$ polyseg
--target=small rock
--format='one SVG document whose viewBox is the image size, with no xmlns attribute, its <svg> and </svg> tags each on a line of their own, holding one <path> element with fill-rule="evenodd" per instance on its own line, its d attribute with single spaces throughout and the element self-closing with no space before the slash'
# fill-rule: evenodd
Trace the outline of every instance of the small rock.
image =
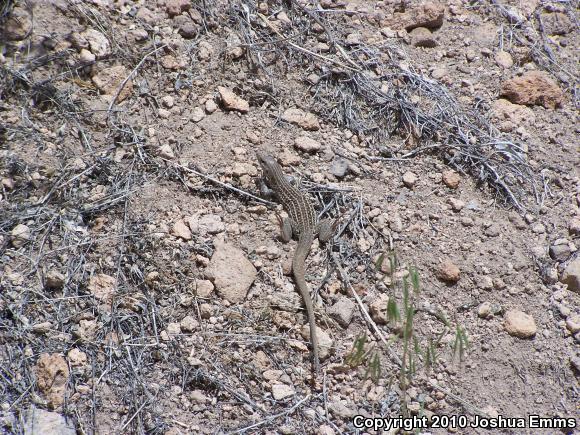
<svg viewBox="0 0 580 435">
<path fill-rule="evenodd" d="M 171 115 L 171 112 L 168 110 L 163 108 L 159 108 L 158 110 L 158 114 L 161 119 L 169 119 Z"/>
<path fill-rule="evenodd" d="M 286 398 L 294 396 L 296 394 L 295 389 L 291 386 L 283 384 L 276 384 L 272 385 L 272 394 L 274 399 L 277 400 L 282 400 Z"/>
<path fill-rule="evenodd" d="M 196 123 L 204 119 L 205 117 L 205 112 L 202 108 L 198 107 L 195 107 L 191 112 L 191 120 Z"/>
<path fill-rule="evenodd" d="M 451 206 L 452 210 L 455 212 L 459 212 L 464 208 L 465 204 L 462 200 L 454 198 L 450 198 L 448 201 L 448 202 Z"/>
<path fill-rule="evenodd" d="M 169 109 L 171 109 L 174 105 L 175 101 L 173 96 L 169 95 L 165 95 L 167 96 L 162 97 L 161 101 L 163 106 L 164 106 Z"/>
<path fill-rule="evenodd" d="M 157 153 L 160 157 L 171 160 L 175 158 L 175 156 L 174 152 L 172 148 L 169 144 L 166 143 L 157 148 Z"/>
<path fill-rule="evenodd" d="M 187 241 L 192 239 L 192 234 L 187 224 L 182 220 L 178 220 L 178 221 L 174 223 L 172 230 L 172 235 L 173 235 Z"/>
<path fill-rule="evenodd" d="M 71 366 L 74 367 L 79 367 L 86 366 L 88 361 L 88 359 L 87 354 L 83 352 L 77 348 L 73 348 L 67 353 L 67 357 Z"/>
<path fill-rule="evenodd" d="M 415 185 L 417 181 L 417 176 L 412 172 L 408 171 L 403 174 L 402 179 L 403 183 L 407 188 L 412 189 Z"/>
<path fill-rule="evenodd" d="M 185 15 L 181 15 L 176 17 L 173 21 L 174 21 L 174 25 L 178 28 L 178 33 L 182 38 L 187 39 L 191 39 L 195 38 L 198 34 L 199 30 L 197 26 L 189 16 Z"/>
<path fill-rule="evenodd" d="M 388 315 L 387 308 L 389 300 L 389 296 L 386 294 L 379 294 L 369 305 L 369 310 L 374 321 L 380 324 L 387 324 L 389 320 Z"/>
<path fill-rule="evenodd" d="M 516 77 L 503 83 L 500 93 L 500 96 L 504 97 L 516 104 L 527 105 L 541 105 L 548 109 L 553 109 L 562 105 L 564 99 L 562 90 L 558 86 L 556 82 L 544 71 L 528 71 L 520 77 Z"/>
<path fill-rule="evenodd" d="M 307 113 L 299 109 L 295 108 L 288 108 L 282 115 L 282 120 L 297 125 L 305 130 L 311 131 L 315 131 L 320 129 L 320 125 L 318 120 L 315 115 L 311 113 Z"/>
<path fill-rule="evenodd" d="M 78 323 L 73 329 L 73 336 L 80 341 L 84 343 L 92 342 L 95 338 L 98 327 L 98 323 L 94 320 L 81 319 Z"/>
<path fill-rule="evenodd" d="M 505 313 L 504 326 L 509 335 L 519 338 L 529 338 L 535 336 L 537 329 L 533 317 L 519 310 L 514 309 Z"/>
<path fill-rule="evenodd" d="M 580 293 L 580 257 L 578 257 L 570 262 L 567 266 L 562 276 L 561 282 L 568 285 L 568 290 L 578 293 Z"/>
<path fill-rule="evenodd" d="M 11 234 L 11 244 L 16 248 L 20 248 L 30 240 L 31 236 L 31 232 L 30 228 L 26 225 L 22 224 L 18 224 L 12 229 Z"/>
<path fill-rule="evenodd" d="M 195 287 L 194 294 L 197 296 L 201 298 L 208 298 L 214 290 L 214 286 L 212 282 L 208 280 L 199 280 L 195 282 Z"/>
<path fill-rule="evenodd" d="M 575 236 L 580 236 L 580 217 L 576 217 L 572 218 L 569 224 L 569 231 L 570 235 Z"/>
<path fill-rule="evenodd" d="M 225 109 L 238 111 L 242 113 L 247 113 L 249 110 L 249 103 L 245 100 L 238 96 L 231 90 L 221 86 L 218 86 L 218 91 L 220 95 L 222 103 Z"/>
<path fill-rule="evenodd" d="M 532 232 L 536 234 L 543 234 L 547 231 L 546 230 L 545 226 L 541 223 L 538 222 L 531 227 Z"/>
<path fill-rule="evenodd" d="M 416 47 L 420 47 L 431 48 L 437 46 L 437 42 L 436 42 L 432 33 L 429 29 L 422 27 L 416 27 L 409 33 L 411 40 L 411 44 Z"/>
<path fill-rule="evenodd" d="M 487 276 L 481 276 L 477 281 L 477 283 L 478 287 L 484 290 L 489 290 L 493 289 L 493 281 L 491 277 Z"/>
<path fill-rule="evenodd" d="M 298 136 L 295 140 L 294 144 L 295 148 L 296 148 L 304 152 L 311 153 L 315 153 L 321 149 L 321 144 L 317 141 L 307 136 Z"/>
<path fill-rule="evenodd" d="M 208 266 L 206 270 L 206 274 L 209 279 L 213 281 L 216 290 L 219 295 L 231 303 L 238 304 L 244 300 L 251 285 L 254 281 L 257 275 L 257 271 L 253 265 L 239 248 L 224 242 L 216 241 L 216 248 Z"/>
<path fill-rule="evenodd" d="M 329 170 L 329 172 L 333 175 L 338 178 L 343 178 L 347 173 L 349 167 L 349 163 L 346 159 L 340 158 L 335 158 L 333 161 Z"/>
<path fill-rule="evenodd" d="M 484 318 L 486 319 L 490 317 L 491 317 L 492 313 L 491 308 L 491 304 L 488 302 L 483 302 L 478 308 L 478 315 L 480 318 Z"/>
<path fill-rule="evenodd" d="M 508 69 L 512 67 L 514 63 L 512 57 L 509 53 L 502 50 L 501 50 L 496 53 L 495 58 L 496 63 L 501 67 L 505 69 Z"/>
<path fill-rule="evenodd" d="M 53 325 L 51 324 L 53 323 L 46 321 L 48 322 L 43 322 L 36 324 L 31 327 L 32 331 L 37 334 L 45 334 L 51 330 Z"/>
<path fill-rule="evenodd" d="M 431 75 L 434 79 L 438 80 L 448 75 L 447 69 L 440 67 L 439 68 L 435 68 L 431 73 Z"/>
<path fill-rule="evenodd" d="M 551 258 L 557 261 L 564 261 L 568 259 L 571 254 L 571 250 L 567 239 L 558 239 L 549 247 L 549 254 Z"/>
<path fill-rule="evenodd" d="M 214 214 L 208 214 L 199 218 L 198 222 L 199 230 L 202 234 L 208 233 L 211 234 L 217 234 L 225 231 L 225 226 L 222 220 L 221 216 Z"/>
<path fill-rule="evenodd" d="M 87 42 L 90 48 L 90 51 L 95 55 L 97 59 L 101 59 L 111 54 L 110 44 L 108 40 L 105 35 L 98 31 L 90 28 L 81 33 L 81 35 Z"/>
<path fill-rule="evenodd" d="M 119 103 L 123 101 L 131 95 L 133 90 L 133 83 L 131 79 L 127 80 L 120 91 L 118 89 L 119 87 L 130 73 L 123 65 L 119 65 L 104 69 L 91 78 L 93 82 L 100 92 L 106 95 L 115 96 L 119 92 L 116 101 Z"/>
<path fill-rule="evenodd" d="M 437 277 L 442 280 L 446 282 L 452 283 L 456 283 L 460 278 L 460 269 L 450 260 L 446 260 L 440 264 L 437 271 Z"/>
<path fill-rule="evenodd" d="M 447 170 L 442 173 L 442 180 L 444 184 L 448 187 L 453 189 L 457 189 L 461 180 L 461 179 L 460 175 L 456 172 L 452 170 Z"/>
<path fill-rule="evenodd" d="M 33 405 L 23 413 L 24 422 L 23 427 L 23 431 L 24 435 L 56 434 L 60 435 L 76 435 L 77 431 L 69 422 L 68 424 L 65 417 L 57 412 L 53 412 L 38 408 Z"/>
<path fill-rule="evenodd" d="M 191 0 L 168 0 L 165 4 L 167 13 L 170 18 L 180 15 L 181 13 L 191 9 Z"/>
<path fill-rule="evenodd" d="M 496 237 L 500 235 L 501 230 L 499 225 L 494 223 L 487 227 L 484 231 L 484 235 L 486 235 L 488 237 Z"/>
<path fill-rule="evenodd" d="M 57 290 L 61 289 L 64 285 L 65 281 L 65 276 L 57 270 L 50 270 L 45 277 L 45 283 L 44 285 L 46 289 L 53 290 Z"/>
<path fill-rule="evenodd" d="M 180 328 L 182 332 L 186 333 L 190 333 L 196 330 L 199 326 L 199 324 L 197 320 L 192 316 L 185 316 L 180 323 Z"/>
<path fill-rule="evenodd" d="M 342 402 L 344 401 L 336 400 L 337 401 L 332 401 L 328 403 L 328 408 L 331 413 L 337 417 L 345 419 L 349 419 L 357 413 Z"/>
<path fill-rule="evenodd" d="M 199 404 L 203 404 L 207 403 L 211 401 L 211 399 L 205 395 L 203 390 L 194 390 L 189 393 L 189 397 L 194 403 Z"/>
<path fill-rule="evenodd" d="M 79 57 L 80 61 L 86 63 L 91 63 L 95 62 L 96 58 L 96 56 L 90 51 L 84 48 L 80 50 Z"/>
<path fill-rule="evenodd" d="M 87 286 L 87 290 L 99 301 L 106 304 L 110 304 L 114 295 L 116 291 L 116 286 L 117 282 L 115 277 L 100 273 L 91 276 Z"/>
<path fill-rule="evenodd" d="M 180 323 L 175 322 L 171 322 L 167 324 L 166 333 L 170 336 L 179 335 L 181 332 L 181 327 Z"/>
<path fill-rule="evenodd" d="M 355 303 L 349 298 L 341 296 L 337 302 L 329 309 L 329 315 L 337 321 L 341 326 L 345 328 L 349 326 L 352 320 L 355 308 Z"/>
<path fill-rule="evenodd" d="M 570 315 L 566 320 L 566 326 L 569 331 L 573 334 L 575 334 L 580 331 L 580 314 L 573 314 L 575 315 Z"/>
<path fill-rule="evenodd" d="M 205 110 L 208 114 L 212 114 L 213 113 L 218 109 L 218 105 L 216 103 L 213 99 L 210 99 L 205 102 Z"/>
<path fill-rule="evenodd" d="M 64 404 L 66 388 L 69 378 L 69 369 L 66 361 L 61 355 L 54 353 L 52 354 L 44 353 L 39 356 L 39 358 L 33 370 L 36 380 L 36 385 L 39 391 L 46 399 L 50 408 L 54 409 Z"/>
</svg>

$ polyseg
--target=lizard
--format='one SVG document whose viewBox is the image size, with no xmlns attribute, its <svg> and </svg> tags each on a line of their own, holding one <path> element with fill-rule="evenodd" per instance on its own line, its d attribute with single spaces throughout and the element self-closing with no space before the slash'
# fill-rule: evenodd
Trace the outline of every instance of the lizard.
<svg viewBox="0 0 580 435">
<path fill-rule="evenodd" d="M 307 194 L 301 191 L 289 182 L 277 161 L 271 156 L 261 152 L 257 152 L 257 158 L 263 172 L 263 178 L 267 186 L 273 191 L 276 198 L 281 203 L 289 218 L 283 219 L 278 216 L 281 230 L 281 239 L 287 243 L 293 235 L 299 238 L 292 260 L 292 271 L 295 283 L 304 301 L 309 324 L 313 370 L 315 374 L 320 373 L 320 367 L 317 330 L 312 301 L 309 288 L 305 280 L 305 262 L 315 237 L 324 242 L 331 238 L 335 227 L 327 220 L 319 221 L 314 208 Z"/>
</svg>

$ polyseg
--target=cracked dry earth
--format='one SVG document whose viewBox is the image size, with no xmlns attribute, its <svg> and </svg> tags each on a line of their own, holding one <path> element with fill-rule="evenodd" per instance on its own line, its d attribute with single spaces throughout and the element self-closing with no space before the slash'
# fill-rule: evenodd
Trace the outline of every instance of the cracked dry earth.
<svg viewBox="0 0 580 435">
<path fill-rule="evenodd" d="M 580 353 L 580 154 L 574 82 L 577 73 L 578 19 L 572 3 L 526 1 L 509 3 L 350 1 L 323 1 L 319 4 L 346 34 L 345 44 L 389 42 L 416 72 L 444 84 L 462 105 L 475 106 L 506 135 L 524 143 L 526 160 L 541 180 L 539 206 L 530 194 L 528 211 L 520 213 L 485 183 L 452 168 L 435 152 L 400 158 L 411 150 L 404 137 L 392 134 L 386 145 L 402 151 L 391 159 L 382 159 L 376 144 L 319 113 L 312 102 L 312 83 L 324 72 L 315 65 L 296 70 L 289 59 L 286 74 L 273 80 L 251 64 L 231 11 L 261 14 L 276 28 L 285 29 L 298 10 L 276 2 L 107 1 L 60 1 L 17 4 L 3 22 L 0 87 L 0 426 L 3 433 L 313 433 L 322 434 L 357 433 L 353 417 L 460 416 L 569 418 L 570 427 L 578 423 Z M 256 149 L 275 155 L 286 173 L 312 192 L 317 208 L 341 219 L 340 235 L 326 246 L 315 242 L 307 261 L 307 281 L 314 291 L 324 376 L 311 388 L 307 319 L 290 273 L 294 242 L 281 244 L 275 209 L 258 198 Z M 401 383 L 398 361 L 403 356 L 401 325 L 388 321 L 388 298 L 402 304 L 401 281 L 416 267 L 420 282 L 413 332 L 421 349 L 436 338 L 436 360 L 427 368 L 424 353 L 416 356 L 417 372 Z M 548 46 L 555 61 L 548 70 L 536 62 L 523 40 L 507 37 L 518 30 Z M 577 429 L 485 429 L 470 427 L 454 430 L 459 433 L 580 433 Z M 470 341 L 461 358 L 453 353 L 458 324 Z M 353 364 L 354 344 L 365 334 L 368 353 Z M 330 45 L 319 35 L 318 53 L 329 56 Z M 345 259 L 341 265 L 352 287 L 341 275 L 331 258 Z M 421 433 L 448 433 L 448 428 L 430 428 Z M 368 311 L 384 343 L 362 313 Z M 452 326 L 446 326 L 433 312 L 443 313 Z"/>
</svg>

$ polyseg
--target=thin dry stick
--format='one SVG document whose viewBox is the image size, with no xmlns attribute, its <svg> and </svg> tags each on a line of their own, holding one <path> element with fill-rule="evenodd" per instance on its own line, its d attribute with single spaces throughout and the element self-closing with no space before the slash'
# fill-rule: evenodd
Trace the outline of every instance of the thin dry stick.
<svg viewBox="0 0 580 435">
<path fill-rule="evenodd" d="M 261 421 L 237 430 L 227 433 L 228 435 L 231 434 L 241 433 L 246 431 L 263 425 L 273 421 L 281 417 L 286 416 L 292 413 L 297 409 L 304 403 L 310 399 L 312 395 L 309 395 L 304 398 L 291 407 L 284 411 L 277 414 L 272 415 Z"/>
<path fill-rule="evenodd" d="M 269 205 L 276 205 L 276 203 L 263 199 L 243 190 L 237 188 L 227 183 L 222 182 L 218 180 L 200 172 L 192 169 L 173 162 L 169 160 L 162 158 L 163 161 L 169 164 L 186 172 L 188 172 L 201 177 L 213 183 L 232 191 L 251 198 L 259 202 Z"/>
<path fill-rule="evenodd" d="M 164 45 L 158 47 L 146 54 L 131 72 L 131 73 L 127 75 L 123 81 L 117 88 L 116 92 L 108 108 L 108 112 L 110 116 L 110 114 L 113 107 L 121 91 L 124 87 L 128 81 L 137 71 L 142 65 L 149 56 L 166 47 L 165 43 Z"/>
</svg>

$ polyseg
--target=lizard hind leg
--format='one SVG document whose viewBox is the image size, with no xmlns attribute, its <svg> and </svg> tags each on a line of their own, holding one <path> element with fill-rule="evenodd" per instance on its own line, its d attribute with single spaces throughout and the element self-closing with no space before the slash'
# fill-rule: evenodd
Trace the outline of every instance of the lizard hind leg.
<svg viewBox="0 0 580 435">
<path fill-rule="evenodd" d="M 339 223 L 339 219 L 334 220 L 334 222 L 329 219 L 325 219 L 320 221 L 317 225 L 317 229 L 318 239 L 323 243 L 328 241 L 336 232 Z"/>
</svg>

